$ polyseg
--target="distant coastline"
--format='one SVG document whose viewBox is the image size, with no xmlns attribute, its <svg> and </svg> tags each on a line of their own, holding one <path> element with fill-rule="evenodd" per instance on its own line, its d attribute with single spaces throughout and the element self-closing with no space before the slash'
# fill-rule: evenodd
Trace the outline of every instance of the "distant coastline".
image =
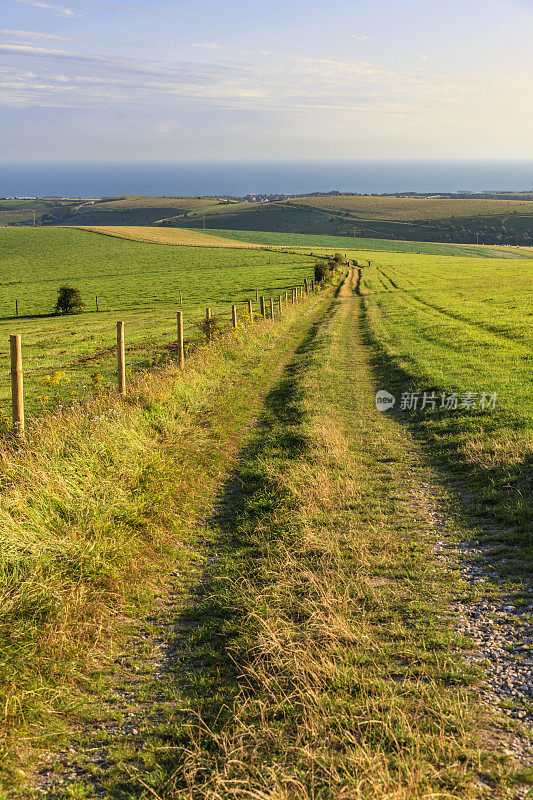
<svg viewBox="0 0 533 800">
<path fill-rule="evenodd" d="M 533 190 L 533 160 L 523 161 L 368 161 L 335 161 L 209 162 L 177 161 L 172 163 L 106 162 L 76 163 L 0 163 L 0 196 L 41 196 L 96 197 L 129 194 L 156 196 L 183 195 L 244 195 L 256 193 L 301 194 L 311 192 L 339 191 L 365 193 L 424 192 L 454 192 L 529 191 Z"/>
</svg>

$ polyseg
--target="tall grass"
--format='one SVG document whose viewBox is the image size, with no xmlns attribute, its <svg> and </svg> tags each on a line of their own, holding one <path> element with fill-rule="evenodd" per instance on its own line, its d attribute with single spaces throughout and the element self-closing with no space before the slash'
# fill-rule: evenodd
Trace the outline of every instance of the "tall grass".
<svg viewBox="0 0 533 800">
<path fill-rule="evenodd" d="M 243 434 L 258 397 L 275 364 L 289 350 L 299 323 L 295 310 L 280 323 L 259 323 L 246 331 L 242 328 L 197 351 L 188 361 L 184 374 L 172 365 L 133 378 L 125 401 L 112 392 L 103 392 L 93 398 L 29 421 L 26 442 L 18 447 L 5 440 L 1 448 L 0 520 L 3 536 L 0 564 L 0 706 L 3 710 L 0 739 L 5 764 L 13 768 L 12 746 L 61 734 L 61 721 L 72 714 L 81 698 L 98 686 L 98 674 L 109 673 L 129 619 L 148 607 L 176 567 L 184 573 L 183 587 L 193 578 L 198 555 L 195 544 L 196 524 L 213 502 L 213 492 Z"/>
</svg>

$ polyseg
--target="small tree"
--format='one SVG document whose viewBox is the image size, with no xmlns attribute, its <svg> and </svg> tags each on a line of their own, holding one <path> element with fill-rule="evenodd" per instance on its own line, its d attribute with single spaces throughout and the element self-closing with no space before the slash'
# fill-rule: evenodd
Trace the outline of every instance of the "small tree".
<svg viewBox="0 0 533 800">
<path fill-rule="evenodd" d="M 85 306 L 82 300 L 80 291 L 77 288 L 66 285 L 64 285 L 59 288 L 58 298 L 55 307 L 55 314 L 66 314 L 79 313 L 83 311 Z"/>
<path fill-rule="evenodd" d="M 333 259 L 336 263 L 337 264 L 344 264 L 345 262 L 344 256 L 339 252 L 336 252 L 333 257 Z"/>
</svg>

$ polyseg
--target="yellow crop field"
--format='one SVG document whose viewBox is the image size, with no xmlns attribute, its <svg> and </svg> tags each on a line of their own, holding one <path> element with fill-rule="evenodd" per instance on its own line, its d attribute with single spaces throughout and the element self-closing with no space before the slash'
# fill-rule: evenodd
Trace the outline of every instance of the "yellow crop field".
<svg viewBox="0 0 533 800">
<path fill-rule="evenodd" d="M 533 214 L 533 202 L 510 200 L 430 198 L 361 196 L 340 195 L 324 197 L 305 197 L 292 199 L 290 203 L 313 207 L 319 210 L 337 212 L 350 212 L 359 218 L 365 219 L 405 221 L 447 219 L 454 217 L 470 217 L 478 215 L 486 216 L 511 213 Z"/>
<path fill-rule="evenodd" d="M 257 244 L 211 235 L 200 230 L 192 230 L 180 228 L 174 228 L 139 226 L 75 226 L 81 230 L 86 230 L 110 236 L 137 241 L 160 244 L 177 245 L 237 248 L 259 248 Z"/>
</svg>

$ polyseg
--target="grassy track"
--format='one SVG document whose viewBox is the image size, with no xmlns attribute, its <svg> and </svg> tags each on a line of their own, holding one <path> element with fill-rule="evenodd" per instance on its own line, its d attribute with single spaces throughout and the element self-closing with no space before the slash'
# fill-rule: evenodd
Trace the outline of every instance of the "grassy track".
<svg viewBox="0 0 533 800">
<path fill-rule="evenodd" d="M 313 274 L 314 260 L 307 256 L 247 249 L 166 246 L 123 239 L 67 228 L 27 228 L 0 230 L 0 265 L 2 277 L 0 290 L 0 330 L 4 343 L 0 360 L 0 372 L 3 376 L 0 392 L 0 403 L 4 419 L 9 417 L 8 335 L 17 331 L 22 334 L 28 410 L 33 411 L 50 405 L 58 396 L 79 396 L 95 379 L 101 386 L 114 383 L 115 357 L 112 350 L 116 340 L 115 325 L 118 319 L 125 320 L 128 366 L 134 367 L 166 357 L 168 347 L 175 339 L 175 313 L 179 307 L 179 291 L 182 291 L 186 338 L 191 341 L 199 340 L 199 333 L 194 326 L 209 306 L 227 324 L 231 304 L 238 302 L 243 313 L 247 298 L 255 299 L 255 288 L 268 297 L 278 295 Z M 58 317 L 51 315 L 60 285 L 65 282 L 78 286 L 87 307 L 87 313 L 73 317 Z M 59 385 L 44 382 L 56 372 L 66 373 Z M 14 318 L 15 298 L 19 301 L 19 319 Z M 95 296 L 99 299 L 99 314 L 95 310 Z"/>
<path fill-rule="evenodd" d="M 54 769 L 78 776 L 47 796 L 91 797 L 95 795 L 120 800 L 155 797 L 171 800 L 319 800 L 392 798 L 396 800 L 481 798 L 477 776 L 493 782 L 493 797 L 518 776 L 484 741 L 489 718 L 470 690 L 477 676 L 453 651 L 467 644 L 454 636 L 445 613 L 448 599 L 458 588 L 454 578 L 432 558 L 432 512 L 418 501 L 417 485 L 433 479 L 406 427 L 398 420 L 375 410 L 373 351 L 366 345 L 367 325 L 359 298 L 346 291 L 337 299 L 313 299 L 297 321 L 287 322 L 293 354 L 264 399 L 231 474 L 220 487 L 213 513 L 198 535 L 209 543 L 204 574 L 189 598 L 180 593 L 161 609 L 154 633 L 158 641 L 157 676 L 147 668 L 121 672 L 119 684 L 108 678 L 106 703 L 99 693 L 93 722 L 79 727 L 73 755 L 66 755 Z M 151 642 L 140 626 L 132 637 Z M 224 417 L 237 398 L 229 393 Z M 189 501 L 186 488 L 179 502 Z"/>
</svg>

